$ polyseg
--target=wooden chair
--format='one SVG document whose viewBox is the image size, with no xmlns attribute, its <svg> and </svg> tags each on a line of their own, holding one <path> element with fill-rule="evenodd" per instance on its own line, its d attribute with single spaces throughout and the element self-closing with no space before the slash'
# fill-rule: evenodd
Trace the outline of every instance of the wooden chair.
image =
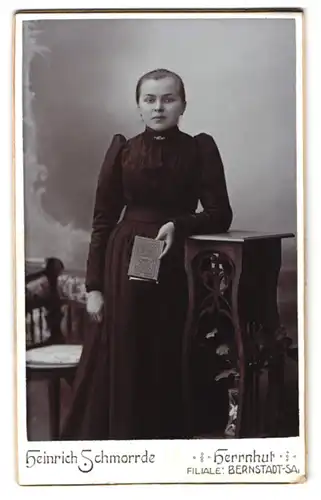
<svg viewBox="0 0 321 500">
<path fill-rule="evenodd" d="M 34 380 L 47 381 L 50 425 L 50 440 L 59 439 L 60 425 L 61 379 L 65 379 L 68 383 L 72 382 L 81 354 L 82 344 L 68 344 L 68 332 L 64 335 L 61 328 L 63 314 L 62 309 L 65 302 L 61 297 L 57 285 L 59 277 L 63 270 L 62 262 L 54 258 L 48 258 L 43 269 L 31 273 L 27 273 L 25 281 L 26 287 L 25 291 L 26 303 L 26 376 L 27 384 Z M 30 405 L 27 403 L 27 416 L 28 438 L 30 438 Z"/>
</svg>

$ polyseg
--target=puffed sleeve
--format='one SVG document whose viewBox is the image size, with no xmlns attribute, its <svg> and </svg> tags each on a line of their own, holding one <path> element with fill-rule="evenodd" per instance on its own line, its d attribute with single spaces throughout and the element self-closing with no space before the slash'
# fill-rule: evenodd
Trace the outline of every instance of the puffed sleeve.
<svg viewBox="0 0 321 500">
<path fill-rule="evenodd" d="M 194 234 L 218 233 L 228 231 L 232 221 L 233 215 L 228 195 L 223 164 L 218 148 L 213 138 L 207 134 L 203 133 L 196 136 L 197 145 L 200 167 L 199 199 L 202 205 L 203 210 L 202 212 L 179 217 L 173 220 L 178 236 L 185 237 Z"/>
<path fill-rule="evenodd" d="M 103 285 L 105 254 L 108 238 L 111 232 L 117 223 L 124 205 L 120 159 L 120 153 L 127 139 L 118 133 L 113 138 L 111 143 L 107 151 L 99 173 L 95 199 L 91 237 L 87 261 L 86 276 L 86 289 L 88 292 L 94 290 L 103 291 Z"/>
</svg>

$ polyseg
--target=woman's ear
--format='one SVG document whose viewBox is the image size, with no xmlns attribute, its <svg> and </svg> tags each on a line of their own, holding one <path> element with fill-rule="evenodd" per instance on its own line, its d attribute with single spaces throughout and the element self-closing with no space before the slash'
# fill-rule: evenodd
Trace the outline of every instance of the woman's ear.
<svg viewBox="0 0 321 500">
<path fill-rule="evenodd" d="M 143 121 L 143 116 L 139 105 L 137 105 L 137 111 L 141 120 Z"/>
<path fill-rule="evenodd" d="M 187 102 L 183 103 L 182 111 L 181 112 L 181 117 L 183 115 L 186 109 L 187 103 L 185 103 Z"/>
</svg>

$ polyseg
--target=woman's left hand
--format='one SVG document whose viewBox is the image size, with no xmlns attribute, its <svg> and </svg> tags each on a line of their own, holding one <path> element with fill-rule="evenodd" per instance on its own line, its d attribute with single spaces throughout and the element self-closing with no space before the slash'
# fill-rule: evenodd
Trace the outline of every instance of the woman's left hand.
<svg viewBox="0 0 321 500">
<path fill-rule="evenodd" d="M 173 222 L 168 222 L 161 227 L 156 237 L 156 240 L 164 240 L 165 242 L 165 247 L 160 257 L 161 258 L 169 251 L 173 244 L 174 240 L 175 227 Z"/>
</svg>

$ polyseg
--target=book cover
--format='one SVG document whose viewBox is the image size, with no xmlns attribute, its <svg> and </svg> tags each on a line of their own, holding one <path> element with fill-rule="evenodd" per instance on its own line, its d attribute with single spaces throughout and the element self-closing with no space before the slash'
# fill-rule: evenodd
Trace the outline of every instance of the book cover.
<svg viewBox="0 0 321 500">
<path fill-rule="evenodd" d="M 129 266 L 128 275 L 130 279 L 134 279 L 147 281 L 158 282 L 160 263 L 160 257 L 165 245 L 164 241 L 157 240 L 150 238 L 140 236 L 136 236 L 134 242 Z"/>
</svg>

